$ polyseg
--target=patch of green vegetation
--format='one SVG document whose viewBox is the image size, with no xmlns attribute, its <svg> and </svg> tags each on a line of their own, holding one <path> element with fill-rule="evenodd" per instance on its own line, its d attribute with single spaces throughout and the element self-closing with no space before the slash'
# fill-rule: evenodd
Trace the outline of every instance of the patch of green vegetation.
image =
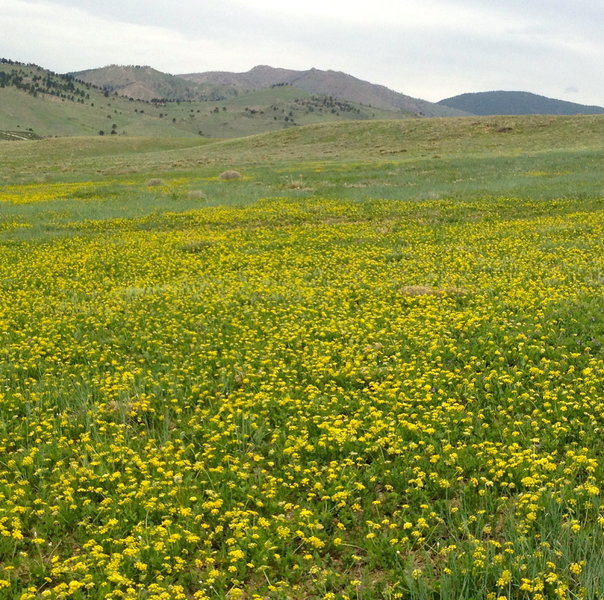
<svg viewBox="0 0 604 600">
<path fill-rule="evenodd" d="M 344 123 L 308 126 L 241 139 L 93 137 L 0 142 L 0 355 L 0 598 L 131 598 L 188 600 L 266 598 L 461 600 L 601 598 L 604 594 L 604 436 L 604 310 L 604 192 L 598 169 L 603 157 L 603 117 L 525 117 Z M 219 174 L 235 168 L 242 176 L 224 181 Z"/>
</svg>

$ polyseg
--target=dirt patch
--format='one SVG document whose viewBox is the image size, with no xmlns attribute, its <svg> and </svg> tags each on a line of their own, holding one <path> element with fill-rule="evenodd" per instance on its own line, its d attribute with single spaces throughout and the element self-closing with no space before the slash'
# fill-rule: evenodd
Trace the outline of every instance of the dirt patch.
<svg viewBox="0 0 604 600">
<path fill-rule="evenodd" d="M 468 292 L 461 288 L 452 287 L 442 288 L 436 288 L 420 285 L 403 286 L 399 291 L 402 295 L 411 297 L 430 296 L 465 296 Z"/>
</svg>

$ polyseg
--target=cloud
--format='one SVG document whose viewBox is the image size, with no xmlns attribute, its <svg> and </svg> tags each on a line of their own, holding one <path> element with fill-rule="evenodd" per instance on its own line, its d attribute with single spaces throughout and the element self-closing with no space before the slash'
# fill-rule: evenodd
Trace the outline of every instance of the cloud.
<svg viewBox="0 0 604 600">
<path fill-rule="evenodd" d="M 237 41 L 223 40 L 215 33 L 211 36 L 194 36 L 186 32 L 164 26 L 134 23 L 118 19 L 116 14 L 93 14 L 87 10 L 49 2 L 32 2 L 24 0 L 0 0 L 0 10 L 3 15 L 3 46 L 11 49 L 7 57 L 26 62 L 34 62 L 58 71 L 76 70 L 106 65 L 111 63 L 126 64 L 148 64 L 156 68 L 170 72 L 198 71 L 217 68 L 236 69 L 242 62 L 242 56 L 248 59 L 249 69 L 256 59 L 264 58 L 275 51 L 273 44 L 269 41 L 249 49 L 244 39 Z"/>
<path fill-rule="evenodd" d="M 176 73 L 221 70 L 246 71 L 258 63 L 297 69 L 316 68 L 340 70 L 418 97 L 434 100 L 464 92 L 497 89 L 525 90 L 555 96 L 565 93 L 569 81 L 580 84 L 575 100 L 592 104 L 604 104 L 604 87 L 600 75 L 604 52 L 604 8 L 599 0 L 575 0 L 572 4 L 554 0 L 509 0 L 490 4 L 480 0 L 425 0 L 420 4 L 402 0 L 372 0 L 371 5 L 340 0 L 307 0 L 303 3 L 268 0 L 186 0 L 176 3 L 147 0 L 142 10 L 140 0 L 0 0 L 1 25 L 0 52 L 9 58 L 40 64 L 58 71 L 78 70 L 110 64 L 147 64 L 166 72 Z"/>
<path fill-rule="evenodd" d="M 46 2 L 27 2 L 20 0 L 0 0 L 5 30 L 3 43 L 12 47 L 13 57 L 21 60 L 39 62 L 46 66 L 62 70 L 69 64 L 75 69 L 85 66 L 97 66 L 111 62 L 138 62 L 146 57 L 154 58 L 158 54 L 157 49 L 182 44 L 185 40 L 178 33 L 158 27 L 144 26 L 116 21 L 94 16 L 81 9 L 63 7 Z M 47 61 L 39 60 L 47 56 Z"/>
</svg>

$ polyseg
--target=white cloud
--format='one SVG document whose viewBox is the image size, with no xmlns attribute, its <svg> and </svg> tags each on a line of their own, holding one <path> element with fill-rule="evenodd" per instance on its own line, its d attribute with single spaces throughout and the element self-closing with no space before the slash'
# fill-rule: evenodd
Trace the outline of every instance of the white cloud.
<svg viewBox="0 0 604 600">
<path fill-rule="evenodd" d="M 141 59 L 158 56 L 157 47 L 168 47 L 173 44 L 180 45 L 185 42 L 184 36 L 172 31 L 156 27 L 136 25 L 93 16 L 80 9 L 63 7 L 46 2 L 26 2 L 22 0 L 0 0 L 0 9 L 3 14 L 3 43 L 11 48 L 11 57 L 20 60 L 38 62 L 44 66 L 63 70 L 67 64 L 75 69 L 85 66 L 97 66 L 114 62 L 137 62 Z"/>
<path fill-rule="evenodd" d="M 62 6 L 49 2 L 31 2 L 24 0 L 0 0 L 0 11 L 2 15 L 2 47 L 11 51 L 3 50 L 7 57 L 26 62 L 34 62 L 58 71 L 76 70 L 106 65 L 111 63 L 126 64 L 148 64 L 156 68 L 170 72 L 179 72 L 212 69 L 216 68 L 237 69 L 243 55 L 253 62 L 254 58 L 264 57 L 273 50 L 268 43 L 250 50 L 241 42 L 224 42 L 211 37 L 195 36 L 170 28 L 126 22 L 107 16 L 98 16 L 79 8 Z"/>
</svg>

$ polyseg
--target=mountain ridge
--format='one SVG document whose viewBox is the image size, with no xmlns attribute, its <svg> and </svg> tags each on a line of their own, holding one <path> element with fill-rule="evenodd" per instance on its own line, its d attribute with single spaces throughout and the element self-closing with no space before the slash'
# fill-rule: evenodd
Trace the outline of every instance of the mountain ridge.
<svg viewBox="0 0 604 600">
<path fill-rule="evenodd" d="M 304 71 L 272 67 L 267 65 L 258 65 L 248 71 L 240 73 L 221 71 L 181 74 L 176 76 L 198 83 L 228 85 L 243 89 L 261 89 L 279 85 L 290 85 L 314 94 L 337 97 L 353 102 L 387 110 L 393 110 L 411 113 L 417 116 L 435 117 L 446 116 L 468 116 L 466 112 L 402 94 L 380 84 L 371 83 L 340 71 L 312 68 Z"/>
<path fill-rule="evenodd" d="M 231 138 L 334 121 L 393 120 L 423 117 L 535 114 L 567 115 L 604 113 L 604 108 L 561 101 L 526 92 L 486 92 L 466 94 L 432 103 L 400 94 L 383 86 L 364 81 L 342 72 L 314 68 L 302 71 L 259 65 L 244 73 L 217 71 L 179 76 L 161 72 L 149 66 L 115 65 L 62 75 L 35 65 L 0 58 L 0 138 L 10 140 L 51 136 L 94 135 L 148 135 L 153 136 Z M 469 104 L 454 104 L 469 99 Z"/>
<path fill-rule="evenodd" d="M 203 84 L 192 82 L 170 74 L 162 72 L 147 65 L 122 65 L 112 64 L 103 67 L 68 73 L 68 75 L 85 82 L 95 85 L 112 93 L 116 92 L 121 95 L 139 100 L 150 101 L 158 100 L 177 101 L 218 101 L 234 95 L 235 91 L 227 87 L 213 84 Z"/>
<path fill-rule="evenodd" d="M 98 86 L 72 75 L 58 74 L 34 64 L 27 64 L 0 58 L 0 138 L 10 140 L 37 137 L 87 135 L 134 135 L 138 136 L 234 138 L 317 123 L 348 120 L 405 119 L 413 115 L 399 111 L 387 111 L 325 96 L 318 96 L 292 86 L 282 86 L 249 92 L 221 86 L 195 84 L 147 67 L 109 67 L 101 71 L 107 78 Z M 126 89 L 153 96 L 153 101 L 137 99 L 117 92 Z M 179 100 L 178 88 L 189 90 L 191 95 L 202 94 L 203 100 Z M 175 94 L 175 99 L 157 99 L 157 96 Z M 164 87 L 154 87 L 155 82 Z M 121 79 L 113 78 L 116 73 Z M 132 77 L 133 73 L 141 78 Z"/>
<path fill-rule="evenodd" d="M 443 106 L 448 106 L 482 116 L 546 114 L 556 115 L 599 114 L 604 114 L 604 107 L 592 105 L 585 105 L 547 97 L 529 92 L 519 91 L 508 91 L 499 90 L 487 92 L 466 93 L 441 100 L 437 103 Z"/>
</svg>

